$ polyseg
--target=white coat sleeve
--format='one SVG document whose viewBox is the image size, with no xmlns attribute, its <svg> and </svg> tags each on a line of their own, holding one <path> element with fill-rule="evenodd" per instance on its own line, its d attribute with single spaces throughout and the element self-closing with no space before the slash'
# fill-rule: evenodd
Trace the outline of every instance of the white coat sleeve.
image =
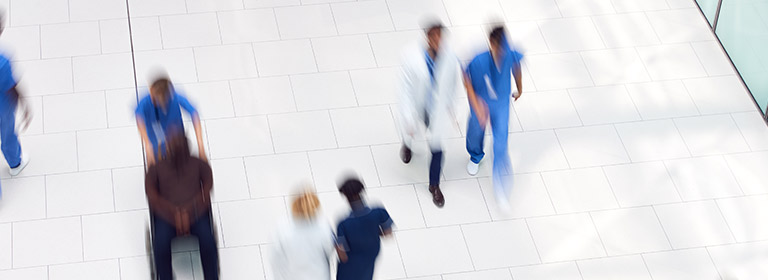
<svg viewBox="0 0 768 280">
<path fill-rule="evenodd" d="M 413 133 L 415 120 L 416 104 L 414 93 L 415 77 L 413 69 L 413 62 L 405 58 L 403 61 L 400 73 L 399 85 L 397 89 L 398 93 L 399 108 L 401 128 L 405 138 L 405 133 L 409 134 Z"/>
</svg>

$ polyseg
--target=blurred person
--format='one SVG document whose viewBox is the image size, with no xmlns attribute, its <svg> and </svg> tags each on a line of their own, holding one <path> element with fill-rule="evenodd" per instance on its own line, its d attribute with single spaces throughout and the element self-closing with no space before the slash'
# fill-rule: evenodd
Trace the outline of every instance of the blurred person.
<svg viewBox="0 0 768 280">
<path fill-rule="evenodd" d="M 337 225 L 337 250 L 340 260 L 337 270 L 337 280 L 369 280 L 373 278 L 375 262 L 380 250 L 380 236 L 391 236 L 393 223 L 387 211 L 382 208 L 368 208 L 362 196 L 364 185 L 359 179 L 352 177 L 343 182 L 339 190 L 347 199 L 351 208 L 351 214 Z"/>
<path fill-rule="evenodd" d="M 176 91 L 171 81 L 166 76 L 161 76 L 153 81 L 150 86 L 148 94 L 139 101 L 135 113 L 138 127 L 142 141 L 145 147 L 146 158 L 148 165 L 152 165 L 157 161 L 165 156 L 167 148 L 166 143 L 167 137 L 166 132 L 171 127 L 181 128 L 182 132 L 184 126 L 181 111 L 183 109 L 189 113 L 192 119 L 197 140 L 199 158 L 207 162 L 203 141 L 202 132 L 202 128 L 198 112 L 194 106 L 181 94 Z"/>
<path fill-rule="evenodd" d="M 14 76 L 10 59 L 4 54 L 0 53 L 0 91 L 3 91 L 0 95 L 0 148 L 10 168 L 10 174 L 14 176 L 18 175 L 28 164 L 30 159 L 26 153 L 22 153 L 22 149 L 18 138 L 18 134 L 16 130 L 16 108 L 20 106 L 23 110 L 21 124 L 21 129 L 25 130 L 28 126 L 31 120 L 31 112 L 27 103 L 22 94 L 17 86 L 17 82 Z M 0 35 L 2 35 L 4 28 L 4 15 L 0 12 Z"/>
<path fill-rule="evenodd" d="M 291 206 L 292 216 L 289 222 L 278 229 L 271 260 L 273 269 L 274 280 L 330 280 L 330 258 L 335 252 L 333 229 L 322 219 L 318 218 L 320 203 L 316 195 L 310 192 L 305 192 L 293 201 Z"/>
<path fill-rule="evenodd" d="M 444 196 L 439 187 L 443 156 L 442 145 L 441 141 L 451 129 L 452 121 L 452 110 L 454 93 L 459 89 L 461 67 L 458 59 L 452 51 L 448 48 L 443 36 L 444 26 L 439 22 L 432 22 L 425 27 L 426 44 L 407 49 L 404 56 L 399 93 L 400 115 L 403 142 L 400 154 L 402 161 L 407 164 L 411 161 L 412 153 L 411 149 L 414 135 L 423 123 L 429 135 L 428 142 L 431 153 L 431 161 L 429 171 L 429 190 L 433 197 L 433 203 L 440 208 L 445 204 Z"/>
<path fill-rule="evenodd" d="M 211 218 L 211 201 L 210 196 L 213 185 L 212 170 L 208 163 L 198 158 L 191 156 L 186 137 L 181 129 L 173 129 L 168 139 L 168 157 L 160 160 L 154 165 L 149 166 L 145 180 L 145 190 L 154 227 L 152 237 L 153 252 L 156 271 L 159 280 L 173 280 L 171 242 L 177 236 L 195 235 L 198 239 L 200 254 L 205 280 L 218 280 L 218 253 Z"/>
<path fill-rule="evenodd" d="M 486 124 L 490 121 L 493 138 L 493 183 L 497 201 L 502 210 L 509 209 L 508 197 L 512 182 L 512 168 L 508 153 L 508 125 L 511 102 L 510 95 L 516 101 L 521 97 L 522 93 L 521 67 L 520 62 L 523 55 L 510 47 L 505 30 L 503 26 L 495 26 L 489 34 L 489 51 L 477 55 L 466 68 L 464 78 L 469 103 L 471 109 L 466 138 L 466 147 L 470 157 L 467 169 L 468 173 L 473 176 L 477 174 L 480 162 L 484 156 L 483 146 Z M 517 90 L 513 95 L 511 77 L 514 77 Z"/>
</svg>

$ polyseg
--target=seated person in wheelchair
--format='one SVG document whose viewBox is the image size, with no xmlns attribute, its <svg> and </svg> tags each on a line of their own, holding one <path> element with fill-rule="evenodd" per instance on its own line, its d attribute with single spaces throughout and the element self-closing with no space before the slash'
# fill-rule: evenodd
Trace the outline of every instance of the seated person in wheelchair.
<svg viewBox="0 0 768 280">
<path fill-rule="evenodd" d="M 172 239 L 178 236 L 195 235 L 198 239 L 204 277 L 207 280 L 218 280 L 218 252 L 211 219 L 211 204 L 210 195 L 213 183 L 211 166 L 206 162 L 190 155 L 187 139 L 182 131 L 176 130 L 168 136 L 168 157 L 149 167 L 145 180 L 145 189 L 153 222 L 152 242 L 156 274 L 159 280 L 173 280 L 171 244 Z"/>
</svg>

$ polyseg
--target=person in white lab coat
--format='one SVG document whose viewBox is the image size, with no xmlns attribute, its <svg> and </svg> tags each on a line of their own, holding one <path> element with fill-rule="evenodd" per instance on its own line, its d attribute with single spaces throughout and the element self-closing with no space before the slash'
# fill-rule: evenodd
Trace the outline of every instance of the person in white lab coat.
<svg viewBox="0 0 768 280">
<path fill-rule="evenodd" d="M 445 199 L 439 187 L 439 183 L 443 157 L 442 150 L 442 141 L 453 126 L 452 110 L 453 98 L 459 87 L 461 68 L 459 60 L 449 49 L 444 39 L 444 28 L 441 23 L 437 22 L 428 25 L 424 28 L 426 35 L 426 43 L 406 49 L 402 65 L 401 82 L 399 91 L 400 115 L 403 143 L 400 153 L 402 161 L 407 164 L 411 161 L 413 139 L 418 130 L 425 126 L 428 134 L 428 143 L 432 155 L 429 174 L 429 190 L 433 197 L 433 203 L 440 208 L 444 205 Z"/>
</svg>

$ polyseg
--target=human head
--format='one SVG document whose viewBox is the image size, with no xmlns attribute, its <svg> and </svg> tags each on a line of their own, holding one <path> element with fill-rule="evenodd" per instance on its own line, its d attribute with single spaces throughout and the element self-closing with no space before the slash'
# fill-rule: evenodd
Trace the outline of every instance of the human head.
<svg viewBox="0 0 768 280">
<path fill-rule="evenodd" d="M 150 96 L 153 102 L 156 106 L 165 107 L 170 99 L 171 94 L 172 90 L 172 84 L 170 80 L 166 77 L 158 77 L 151 83 L 149 91 L 150 91 Z"/>
<path fill-rule="evenodd" d="M 188 141 L 184 132 L 181 128 L 173 127 L 168 130 L 167 137 L 167 143 L 168 155 L 171 160 L 178 164 L 182 163 L 184 161 L 190 157 L 190 153 Z"/>
<path fill-rule="evenodd" d="M 428 25 L 425 29 L 425 34 L 427 38 L 427 42 L 430 49 L 435 52 L 439 50 L 442 37 L 442 33 L 444 26 L 439 22 L 434 22 Z"/>
<path fill-rule="evenodd" d="M 291 207 L 292 213 L 293 216 L 298 219 L 309 220 L 313 219 L 316 215 L 320 207 L 320 203 L 318 198 L 313 192 L 306 191 L 294 200 Z"/>
<path fill-rule="evenodd" d="M 501 25 L 494 26 L 489 35 L 489 44 L 492 52 L 498 52 L 498 51 L 501 47 L 502 42 L 505 36 L 505 29 L 502 25 Z"/>
<path fill-rule="evenodd" d="M 349 203 L 353 202 L 362 200 L 361 194 L 364 189 L 364 185 L 360 180 L 355 177 L 350 178 L 345 180 L 339 188 L 340 193 L 342 193 L 347 199 Z"/>
</svg>

